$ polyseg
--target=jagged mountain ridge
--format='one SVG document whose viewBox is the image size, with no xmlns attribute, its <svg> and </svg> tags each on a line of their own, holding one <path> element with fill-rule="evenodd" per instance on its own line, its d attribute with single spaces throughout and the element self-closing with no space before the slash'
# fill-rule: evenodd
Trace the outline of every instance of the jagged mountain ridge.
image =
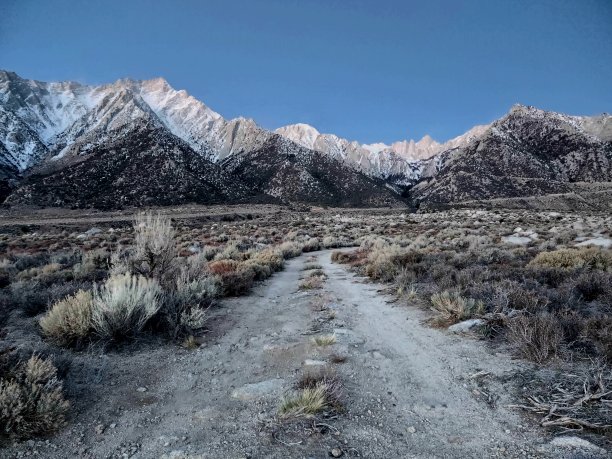
<svg viewBox="0 0 612 459">
<path fill-rule="evenodd" d="M 612 117 L 605 114 L 594 117 L 570 116 L 517 105 L 505 116 L 490 125 L 479 126 L 441 145 L 427 137 L 418 142 L 408 141 L 385 144 L 362 145 L 331 134 L 321 134 L 309 125 L 290 125 L 271 133 L 245 117 L 228 120 L 185 92 L 173 90 L 163 78 L 143 81 L 121 80 L 108 85 L 90 86 L 72 82 L 46 83 L 23 79 L 13 73 L 0 70 L 0 201 L 10 194 L 9 203 L 82 206 L 141 205 L 149 203 L 213 202 L 296 201 L 334 205 L 395 205 L 399 194 L 408 194 L 414 205 L 425 208 L 477 201 L 575 192 L 575 183 L 612 183 L 611 164 Z M 89 180 L 98 194 L 108 185 L 108 198 L 93 196 L 88 189 L 81 197 L 71 180 L 83 187 Z M 112 170 L 117 180 L 98 180 L 92 171 Z M 148 162 L 164 171 L 159 175 L 149 166 L 139 168 L 130 163 Z M 171 190 L 166 200 L 161 194 L 164 185 Z M 178 164 L 176 174 L 168 170 L 168 164 Z M 117 154 L 123 155 L 116 164 L 111 164 Z M 132 192 L 123 183 L 135 183 Z M 143 180 L 144 170 L 152 176 Z M 183 178 L 187 184 L 173 183 Z"/>
<path fill-rule="evenodd" d="M 142 81 L 124 79 L 108 85 L 90 86 L 74 82 L 48 83 L 22 79 L 13 72 L 0 71 L 0 105 L 4 111 L 15 114 L 38 138 L 54 156 L 64 156 L 64 149 L 81 137 L 85 133 L 94 131 L 98 137 L 106 130 L 114 130 L 141 116 L 143 112 L 152 113 L 158 122 L 187 143 L 198 153 L 210 160 L 216 161 L 252 145 L 261 145 L 270 134 L 257 126 L 253 120 L 242 118 L 227 120 L 184 91 L 176 91 L 162 78 Z M 46 152 L 26 158 L 27 150 L 23 144 L 15 144 L 9 148 L 14 156 L 24 158 L 13 165 L 22 171 L 34 165 Z M 102 135 L 101 142 L 106 140 Z"/>
<path fill-rule="evenodd" d="M 82 153 L 109 140 L 107 131 L 115 132 L 119 129 L 129 129 L 129 122 L 142 117 L 144 112 L 151 112 L 159 123 L 190 145 L 195 151 L 213 162 L 219 161 L 235 153 L 257 150 L 274 134 L 261 128 L 252 119 L 240 118 L 228 120 L 182 90 L 176 91 L 162 78 L 140 81 L 125 79 L 111 84 L 91 86 L 73 82 L 47 83 L 23 79 L 11 72 L 0 71 L 0 99 L 3 110 L 0 116 L 12 116 L 14 126 L 0 128 L 0 139 L 19 131 L 29 138 L 16 142 L 4 142 L 10 154 L 5 159 L 14 170 L 21 172 L 40 163 L 46 158 L 58 159 L 75 152 Z M 421 166 L 419 160 L 428 158 L 473 136 L 471 131 L 442 145 L 426 137 L 419 142 L 409 141 L 397 142 L 390 146 L 382 144 L 362 145 L 331 135 L 320 135 L 317 142 L 305 143 L 303 137 L 293 134 L 289 125 L 276 131 L 302 146 L 323 152 L 372 177 L 386 179 L 396 178 L 400 185 L 412 185 L 420 176 Z"/>
<path fill-rule="evenodd" d="M 593 117 L 569 116 L 516 104 L 507 115 L 496 121 L 482 135 L 463 147 L 445 153 L 446 157 L 439 162 L 435 172 L 423 178 L 411 191 L 414 201 L 429 208 L 442 207 L 469 201 L 574 193 L 579 191 L 578 183 L 596 183 L 612 187 L 612 116 L 605 114 Z"/>
<path fill-rule="evenodd" d="M 411 185 L 420 179 L 423 171 L 431 158 L 445 151 L 465 146 L 472 140 L 483 134 L 490 125 L 482 125 L 476 126 L 465 133 L 444 143 L 439 143 L 427 135 L 417 142 L 410 140 L 399 141 L 389 145 L 383 143 L 363 144 L 338 137 L 333 134 L 322 134 L 315 128 L 306 124 L 299 123 L 278 128 L 275 132 L 307 148 L 323 152 L 345 162 L 370 176 L 385 179 L 400 185 Z"/>
<path fill-rule="evenodd" d="M 1 72 L 0 77 L 0 105 L 11 121 L 0 128 L 0 139 L 4 139 L 0 151 L 0 191 L 7 195 L 22 176 L 26 176 L 7 199 L 6 203 L 88 207 L 136 206 L 158 204 L 229 202 L 284 202 L 294 200 L 319 204 L 318 196 L 329 195 L 332 178 L 328 176 L 334 167 L 311 174 L 316 165 L 311 163 L 297 164 L 295 169 L 298 173 L 281 177 L 289 181 L 308 176 L 312 178 L 309 184 L 316 192 L 286 195 L 276 192 L 262 192 L 219 164 L 226 158 L 241 155 L 240 163 L 249 164 L 249 152 L 259 150 L 271 139 L 276 139 L 276 149 L 301 151 L 299 146 L 257 126 L 253 121 L 242 118 L 228 121 L 183 91 L 175 91 L 162 79 L 142 81 L 122 80 L 109 85 L 89 86 L 73 83 L 45 83 L 21 79 L 15 73 Z M 396 205 L 400 202 L 384 185 L 348 169 L 342 173 L 348 182 L 360 183 L 368 192 L 363 196 L 377 196 L 379 201 Z M 339 205 L 364 205 L 365 201 L 346 190 L 334 189 L 334 197 L 324 200 Z M 318 162 L 326 162 L 328 158 L 318 155 Z M 299 186 L 299 181 L 282 189 Z M 274 167 L 275 162 L 270 159 L 268 167 Z"/>
</svg>

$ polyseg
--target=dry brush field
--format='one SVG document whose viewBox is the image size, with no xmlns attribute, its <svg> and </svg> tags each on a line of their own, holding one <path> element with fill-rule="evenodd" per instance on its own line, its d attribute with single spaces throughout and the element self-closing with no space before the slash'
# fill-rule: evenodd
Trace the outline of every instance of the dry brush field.
<svg viewBox="0 0 612 459">
<path fill-rule="evenodd" d="M 116 219 L 58 221 L 15 221 L 2 227 L 0 238 L 0 407 L 1 443 L 16 456 L 30 452 L 25 440 L 50 438 L 83 422 L 94 397 L 87 388 L 100 385 L 99 359 L 109 359 L 120 374 L 123 356 L 174 348 L 181 359 L 232 330 L 232 314 L 218 315 L 228 297 L 249 297 L 256 286 L 283 270 L 291 258 L 308 256 L 299 270 L 299 280 L 290 293 L 296 298 L 307 298 L 320 324 L 340 320 L 324 290 L 331 269 L 315 254 L 330 249 L 333 264 L 374 282 L 395 308 L 420 311 L 424 325 L 474 342 L 477 346 L 517 358 L 522 366 L 508 378 L 512 391 L 509 406 L 533 426 L 544 426 L 542 435 L 579 434 L 605 449 L 611 446 L 612 410 L 612 217 L 604 215 L 462 210 L 427 214 L 361 210 L 275 211 L 248 213 L 245 208 L 223 213 L 193 216 L 179 212 L 180 219 L 152 212 Z M 289 448 L 278 432 L 315 425 L 318 429 L 345 415 L 353 391 L 335 367 L 344 365 L 349 354 L 339 346 L 334 328 L 317 327 L 306 344 L 333 367 L 302 372 L 280 398 L 263 429 L 281 448 Z M 147 457 L 137 445 L 123 445 L 119 455 Z M 330 454 L 359 455 L 359 447 L 332 448 Z M 487 394 L 483 403 L 494 405 L 495 394 Z M 475 379 L 488 377 L 486 367 Z M 325 427 L 331 436 L 337 428 Z"/>
</svg>

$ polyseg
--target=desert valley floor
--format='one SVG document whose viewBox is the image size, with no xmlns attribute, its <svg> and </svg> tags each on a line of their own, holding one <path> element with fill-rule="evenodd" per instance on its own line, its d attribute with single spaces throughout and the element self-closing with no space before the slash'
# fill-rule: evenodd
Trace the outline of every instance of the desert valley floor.
<svg viewBox="0 0 612 459">
<path fill-rule="evenodd" d="M 612 217 L 604 214 L 463 210 L 417 215 L 394 209 L 314 209 L 297 211 L 274 206 L 228 207 L 167 207 L 161 213 L 172 222 L 177 266 L 197 266 L 199 275 L 216 280 L 219 290 L 204 306 L 206 321 L 173 334 L 154 322 L 122 342 L 89 331 L 77 344 L 56 337 L 41 322 L 60 301 L 76 292 L 100 289 L 114 273 L 113 254 L 138 244 L 139 225 L 129 211 L 110 213 L 75 211 L 34 211 L 18 214 L 4 209 L 0 226 L 2 296 L 0 300 L 0 363 L 7 372 L 35 354 L 54 363 L 70 406 L 55 432 L 26 441 L 18 432 L 5 438 L 0 457 L 167 458 L 356 457 L 379 458 L 479 457 L 592 458 L 609 457 L 612 387 L 610 334 Z M 324 388 L 318 408 L 304 400 Z"/>
</svg>

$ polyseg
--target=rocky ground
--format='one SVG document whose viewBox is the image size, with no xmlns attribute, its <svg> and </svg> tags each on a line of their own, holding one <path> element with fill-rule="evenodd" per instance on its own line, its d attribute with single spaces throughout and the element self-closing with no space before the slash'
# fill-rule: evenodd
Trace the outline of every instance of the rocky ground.
<svg viewBox="0 0 612 459">
<path fill-rule="evenodd" d="M 0 451 L 0 457 L 83 458 L 155 458 L 366 457 L 387 458 L 410 457 L 543 457 L 608 457 L 605 450 L 573 436 L 552 438 L 531 420 L 509 407 L 514 389 L 512 374 L 529 369 L 527 364 L 511 359 L 505 352 L 492 350 L 479 341 L 424 326 L 425 312 L 415 307 L 397 306 L 376 286 L 330 262 L 330 251 L 322 251 L 292 259 L 283 271 L 256 287 L 249 296 L 224 300 L 211 314 L 208 333 L 202 339 L 201 346 L 193 350 L 151 342 L 141 342 L 114 354 L 90 350 L 74 359 L 70 368 L 72 384 L 67 388 L 73 407 L 69 426 L 53 438 L 16 444 Z M 290 392 L 303 371 L 320 366 L 332 367 L 345 387 L 342 396 L 343 409 L 332 416 L 294 421 L 284 420 L 276 414 L 283 396 Z M 327 277 L 321 289 L 303 291 L 298 288 L 306 263 L 318 263 Z M 337 343 L 323 347 L 314 345 L 312 337 L 323 334 L 334 334 Z"/>
</svg>

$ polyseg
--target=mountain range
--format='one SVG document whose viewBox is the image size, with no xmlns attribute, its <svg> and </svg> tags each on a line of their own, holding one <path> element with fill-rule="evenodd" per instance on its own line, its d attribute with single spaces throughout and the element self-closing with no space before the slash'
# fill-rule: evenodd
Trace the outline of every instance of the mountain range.
<svg viewBox="0 0 612 459">
<path fill-rule="evenodd" d="M 0 200 L 7 205 L 24 205 L 110 208 L 191 203 L 240 203 L 257 202 L 317 204 L 335 206 L 411 206 L 431 209 L 478 203 L 498 203 L 503 200 L 575 195 L 585 205 L 601 208 L 601 193 L 609 193 L 612 180 L 612 116 L 605 114 L 592 117 L 569 116 L 520 105 L 514 106 L 507 115 L 487 125 L 476 126 L 464 134 L 441 144 L 428 136 L 418 141 L 402 141 L 391 144 L 362 144 L 330 134 L 322 134 L 307 124 L 293 124 L 270 132 L 246 117 L 228 120 L 182 90 L 177 91 L 161 78 L 143 81 L 123 79 L 111 84 L 93 86 L 72 82 L 48 83 L 24 79 L 12 72 L 0 71 Z"/>
</svg>

